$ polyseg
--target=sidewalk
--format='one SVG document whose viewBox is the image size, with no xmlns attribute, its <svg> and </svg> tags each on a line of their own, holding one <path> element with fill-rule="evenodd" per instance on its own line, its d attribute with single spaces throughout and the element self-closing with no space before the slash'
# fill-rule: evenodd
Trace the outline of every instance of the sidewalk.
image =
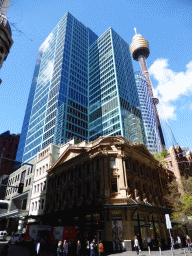
<svg viewBox="0 0 192 256">
<path fill-rule="evenodd" d="M 183 250 L 179 249 L 175 249 L 173 253 L 173 255 L 175 255 L 192 256 L 192 250 L 191 252 L 186 248 L 183 249 Z M 109 254 L 107 255 L 122 256 L 135 256 L 137 255 L 135 251 L 128 251 L 124 252 L 115 254 Z M 140 256 L 156 256 L 160 256 L 160 252 L 158 251 L 151 251 L 150 255 L 149 255 L 148 251 L 141 251 L 140 254 Z M 171 250 L 164 250 L 166 251 L 162 251 L 161 254 L 163 256 L 172 256 L 172 254 Z M 184 254 L 184 250 L 185 250 L 185 253 L 187 254 Z"/>
</svg>

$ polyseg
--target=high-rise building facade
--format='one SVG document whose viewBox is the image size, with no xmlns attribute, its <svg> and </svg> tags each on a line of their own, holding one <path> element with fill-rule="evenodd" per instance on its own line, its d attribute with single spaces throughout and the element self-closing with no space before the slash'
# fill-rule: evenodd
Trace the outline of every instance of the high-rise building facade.
<svg viewBox="0 0 192 256">
<path fill-rule="evenodd" d="M 156 120 L 154 108 L 153 104 L 148 85 L 146 75 L 142 72 L 135 72 L 135 78 L 140 104 L 144 127 L 146 140 L 146 145 L 149 151 L 152 153 L 160 152 L 163 148 L 162 149 L 161 139 L 159 133 L 159 131 Z"/>
<path fill-rule="evenodd" d="M 73 137 L 79 140 L 93 140 L 101 135 L 121 135 L 133 142 L 145 143 L 141 113 L 139 107 L 139 103 L 129 49 L 128 45 L 110 28 L 99 38 L 94 32 L 73 17 L 70 13 L 66 13 L 62 19 L 54 29 L 39 49 L 36 65 L 26 110 L 17 157 L 19 161 L 28 161 L 35 157 L 38 151 L 53 142 L 58 145 L 62 144 Z"/>
<path fill-rule="evenodd" d="M 88 51 L 89 47 L 97 37 L 91 30 L 78 21 L 70 14 L 66 13 L 62 19 L 40 47 L 38 55 L 29 97 L 21 134 L 21 138 L 17 155 L 17 159 L 21 161 L 25 161 L 33 158 L 41 148 L 45 147 L 53 141 L 58 145 L 75 135 L 80 140 L 86 140 L 88 136 L 88 115 L 87 111 L 88 101 Z"/>
<path fill-rule="evenodd" d="M 0 0 L 0 68 L 2 67 L 3 63 L 6 59 L 8 55 L 10 50 L 13 43 L 12 36 L 12 32 L 11 27 L 5 15 L 6 15 L 10 4 L 11 0 Z M 0 79 L 0 83 L 2 82 Z"/>
<path fill-rule="evenodd" d="M 102 135 L 121 135 L 130 141 L 144 144 L 145 142 L 140 108 L 139 107 L 139 101 L 136 87 L 131 59 L 128 44 L 111 28 L 110 28 L 91 45 L 89 52 L 89 140 L 93 140 Z"/>
</svg>

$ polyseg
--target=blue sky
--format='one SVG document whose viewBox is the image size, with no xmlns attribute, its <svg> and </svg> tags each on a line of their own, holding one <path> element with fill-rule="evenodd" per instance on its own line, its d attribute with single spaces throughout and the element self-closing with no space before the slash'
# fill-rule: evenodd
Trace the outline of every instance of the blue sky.
<svg viewBox="0 0 192 256">
<path fill-rule="evenodd" d="M 7 16 L 12 23 L 15 23 L 17 28 L 24 33 L 18 33 L 12 26 L 14 43 L 8 57 L 0 71 L 0 77 L 3 81 L 0 86 L 1 90 L 0 99 L 0 134 L 8 129 L 12 133 L 20 133 L 35 65 L 38 49 L 43 42 L 62 17 L 68 11 L 85 25 L 89 27 L 99 36 L 111 27 L 130 45 L 134 32 L 134 27 L 136 27 L 138 32 L 149 41 L 150 51 L 150 55 L 147 60 L 147 65 L 150 71 L 152 81 L 154 89 L 154 94 L 158 96 L 161 103 L 159 107 L 160 116 L 163 116 L 162 111 L 167 119 L 177 142 L 182 146 L 189 147 L 192 151 L 192 38 L 192 2 L 189 0 L 121 0 L 58 0 L 54 2 L 50 0 L 12 0 Z M 133 61 L 134 71 L 140 70 L 139 62 Z M 163 127 L 168 130 L 164 120 Z M 169 144 L 173 141 L 168 137 Z"/>
</svg>

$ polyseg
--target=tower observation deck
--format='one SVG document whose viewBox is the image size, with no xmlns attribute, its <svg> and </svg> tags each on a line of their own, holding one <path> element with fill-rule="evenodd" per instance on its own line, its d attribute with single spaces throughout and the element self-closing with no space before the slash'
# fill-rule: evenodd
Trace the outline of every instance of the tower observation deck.
<svg viewBox="0 0 192 256">
<path fill-rule="evenodd" d="M 154 97 L 152 88 L 152 84 L 150 78 L 148 70 L 146 63 L 146 60 L 150 54 L 149 45 L 148 41 L 144 38 L 143 38 L 141 34 L 137 34 L 136 27 L 135 30 L 135 34 L 132 39 L 132 43 L 130 45 L 130 50 L 134 60 L 139 61 L 142 71 L 145 74 L 147 81 L 149 89 L 153 104 L 155 115 L 159 131 L 161 142 L 161 143 L 164 148 L 165 144 L 164 138 L 163 134 L 156 105 L 160 102 L 159 101 L 158 99 Z"/>
</svg>

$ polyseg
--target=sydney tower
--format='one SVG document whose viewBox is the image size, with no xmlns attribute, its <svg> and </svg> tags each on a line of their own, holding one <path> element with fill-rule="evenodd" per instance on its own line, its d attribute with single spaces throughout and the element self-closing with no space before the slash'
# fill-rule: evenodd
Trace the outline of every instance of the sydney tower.
<svg viewBox="0 0 192 256">
<path fill-rule="evenodd" d="M 148 41 L 144 38 L 143 38 L 141 34 L 137 34 L 136 29 L 135 30 L 135 34 L 132 40 L 132 42 L 130 46 L 130 50 L 134 60 L 139 61 L 142 71 L 145 75 L 147 79 L 149 89 L 152 100 L 156 118 L 157 123 L 161 140 L 162 147 L 165 147 L 165 143 L 161 126 L 158 114 L 156 105 L 159 103 L 159 100 L 153 96 L 152 85 L 146 63 L 146 58 L 148 58 L 150 52 L 149 47 Z"/>
</svg>

